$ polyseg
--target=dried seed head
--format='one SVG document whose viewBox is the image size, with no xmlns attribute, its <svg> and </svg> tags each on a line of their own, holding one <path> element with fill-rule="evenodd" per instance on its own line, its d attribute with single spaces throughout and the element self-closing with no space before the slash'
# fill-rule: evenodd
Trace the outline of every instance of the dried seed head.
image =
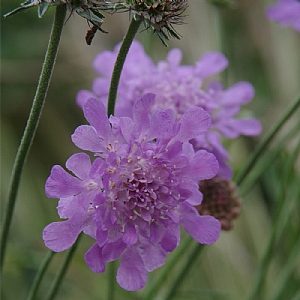
<svg viewBox="0 0 300 300">
<path fill-rule="evenodd" d="M 162 0 L 158 1 L 152 0 L 127 0 L 125 5 L 134 15 L 135 19 L 142 19 L 146 28 L 149 29 L 158 34 L 162 41 L 168 40 L 170 36 L 178 39 L 180 38 L 178 34 L 173 27 L 173 25 L 179 25 L 184 23 L 184 16 L 183 14 L 186 9 L 188 5 L 188 0 Z"/>
<path fill-rule="evenodd" d="M 233 182 L 216 177 L 209 180 L 201 181 L 199 187 L 200 190 L 203 194 L 203 199 L 202 204 L 196 207 L 201 215 L 209 215 L 213 216 L 220 221 L 223 230 L 230 231 L 233 227 L 232 221 L 239 216 L 241 208 L 240 198 L 239 198 L 236 185 Z"/>
</svg>

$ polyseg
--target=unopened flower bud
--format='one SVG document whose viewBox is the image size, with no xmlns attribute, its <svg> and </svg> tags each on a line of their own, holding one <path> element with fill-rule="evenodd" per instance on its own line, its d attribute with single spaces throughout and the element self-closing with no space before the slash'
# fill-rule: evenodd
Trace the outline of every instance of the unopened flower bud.
<svg viewBox="0 0 300 300">
<path fill-rule="evenodd" d="M 203 199 L 202 204 L 196 207 L 201 215 L 209 215 L 213 216 L 219 220 L 221 224 L 222 229 L 227 231 L 232 229 L 233 226 L 232 221 L 239 216 L 241 209 L 241 205 L 236 186 L 233 182 L 217 177 L 209 180 L 201 181 L 199 187 L 200 190 L 203 194 Z"/>
</svg>

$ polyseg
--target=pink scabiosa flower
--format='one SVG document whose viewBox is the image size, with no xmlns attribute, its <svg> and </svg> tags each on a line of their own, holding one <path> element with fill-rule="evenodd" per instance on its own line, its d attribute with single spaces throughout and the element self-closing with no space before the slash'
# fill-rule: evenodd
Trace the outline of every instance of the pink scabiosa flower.
<svg viewBox="0 0 300 300">
<path fill-rule="evenodd" d="M 236 117 L 240 110 L 241 106 L 251 101 L 254 95 L 254 89 L 249 82 L 239 82 L 224 90 L 220 82 L 209 80 L 209 77 L 216 75 L 227 67 L 228 62 L 222 53 L 214 52 L 208 52 L 199 59 L 194 66 L 181 65 L 182 55 L 180 49 L 172 49 L 169 53 L 166 60 L 155 65 L 145 52 L 141 44 L 135 41 L 132 45 L 126 60 L 120 82 L 116 107 L 116 116 L 132 116 L 132 109 L 134 101 L 139 98 L 145 93 L 156 93 L 156 99 L 153 108 L 170 109 L 175 110 L 179 119 L 188 108 L 195 106 L 202 107 L 211 115 L 212 125 L 209 131 L 196 137 L 192 142 L 196 149 L 204 149 L 215 154 L 220 165 L 218 176 L 229 180 L 232 176 L 232 172 L 228 164 L 230 157 L 227 151 L 222 144 L 222 138 L 234 139 L 241 135 L 254 136 L 261 132 L 260 122 L 253 118 L 245 118 L 241 119 Z M 112 51 L 106 51 L 98 55 L 94 62 L 94 69 L 102 76 L 94 80 L 92 91 L 81 90 L 77 96 L 77 103 L 81 106 L 91 97 L 96 97 L 102 100 L 107 99 L 109 84 L 115 60 L 119 49 L 119 45 Z"/>
<path fill-rule="evenodd" d="M 267 9 L 267 14 L 268 18 L 279 23 L 284 26 L 288 26 L 294 28 L 295 30 L 300 32 L 300 1 L 298 0 L 279 0 L 277 3 L 271 6 Z"/>
<path fill-rule="evenodd" d="M 54 251 L 61 251 L 67 246 L 62 237 L 66 232 L 59 232 L 58 224 L 72 223 L 74 233 L 68 243 L 68 247 L 79 232 L 87 230 L 89 235 L 95 239 L 95 243 L 87 252 L 85 256 L 86 263 L 94 272 L 103 272 L 106 263 L 121 258 L 116 280 L 122 288 L 132 291 L 140 289 L 146 284 L 148 273 L 164 264 L 167 254 L 178 246 L 180 239 L 180 224 L 198 243 L 209 244 L 213 243 L 218 239 L 220 231 L 220 222 L 212 216 L 201 216 L 194 206 L 199 205 L 203 199 L 198 184 L 201 180 L 213 178 L 218 170 L 218 163 L 214 155 L 204 150 L 195 151 L 189 141 L 195 137 L 208 131 L 211 124 L 210 115 L 201 107 L 192 107 L 186 110 L 178 120 L 173 110 L 152 109 L 155 95 L 147 94 L 133 104 L 132 117 L 107 117 L 103 102 L 94 98 L 89 99 L 83 106 L 84 114 L 90 125 L 84 125 L 77 128 L 72 136 L 73 142 L 80 148 L 95 153 L 96 158 L 92 164 L 85 164 L 84 171 L 80 171 L 80 164 L 67 164 L 67 168 L 75 174 L 77 178 L 71 176 L 59 167 L 55 166 L 46 184 L 46 193 L 52 197 L 71 197 L 70 202 L 77 198 L 82 199 L 73 206 L 64 200 L 62 217 L 70 219 L 60 223 L 53 223 L 47 226 L 44 231 L 45 244 Z M 83 213 L 78 216 L 73 214 L 73 210 L 82 209 Z"/>
</svg>

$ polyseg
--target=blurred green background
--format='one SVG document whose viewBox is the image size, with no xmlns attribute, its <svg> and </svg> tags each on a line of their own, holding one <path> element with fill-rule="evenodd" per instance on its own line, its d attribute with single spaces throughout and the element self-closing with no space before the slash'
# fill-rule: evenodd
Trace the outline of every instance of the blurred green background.
<svg viewBox="0 0 300 300">
<path fill-rule="evenodd" d="M 296 148 L 299 141 L 299 112 L 288 123 L 259 162 L 252 178 L 261 173 L 254 185 L 249 181 L 240 189 L 244 200 L 242 213 L 231 232 L 222 232 L 220 239 L 216 244 L 206 247 L 178 287 L 178 292 L 174 299 L 244 299 L 253 286 L 263 256 L 274 227 L 278 228 L 271 253 L 269 266 L 263 275 L 265 280 L 261 299 L 276 299 L 275 294 L 281 283 L 283 290 L 279 299 L 291 299 L 300 288 L 299 235 L 300 221 L 299 154 Z M 67 158 L 78 150 L 71 142 L 70 136 L 78 125 L 85 123 L 81 110 L 75 104 L 76 93 L 81 89 L 90 89 L 96 75 L 91 67 L 95 55 L 104 50 L 110 50 L 121 41 L 128 27 L 130 18 L 128 13 L 117 14 L 107 15 L 103 27 L 109 34 L 97 33 L 91 46 L 85 44 L 85 35 L 89 27 L 86 21 L 75 14 L 70 16 L 64 27 L 61 44 L 54 73 L 37 133 L 25 166 L 11 227 L 2 284 L 2 300 L 25 299 L 36 272 L 47 251 L 41 237 L 43 228 L 51 222 L 59 220 L 56 211 L 57 199 L 47 199 L 44 193 L 44 184 L 54 164 L 64 165 Z M 252 114 L 261 120 L 263 127 L 263 135 L 254 139 L 240 138 L 228 144 L 232 158 L 232 165 L 237 172 L 241 169 L 258 142 L 273 126 L 290 102 L 300 93 L 300 34 L 271 22 L 265 18 L 265 8 L 272 2 L 255 0 L 236 0 L 234 9 L 220 10 L 201 0 L 191 0 L 187 11 L 186 24 L 176 28 L 182 37 L 181 41 L 171 40 L 168 48 L 164 47 L 158 38 L 145 31 L 137 35 L 155 61 L 165 59 L 167 52 L 175 46 L 183 50 L 185 64 L 193 64 L 205 51 L 216 50 L 223 51 L 229 60 L 229 68 L 225 74 L 228 86 L 237 81 L 246 80 L 255 85 L 256 95 L 252 103 L 243 108 L 245 114 Z M 14 157 L 26 123 L 47 45 L 55 8 L 51 7 L 42 19 L 38 19 L 36 7 L 1 21 L 1 208 L 5 201 Z M 56 299 L 106 299 L 108 274 L 95 274 L 86 266 L 83 255 L 93 242 L 86 236 L 81 241 Z M 116 284 L 115 299 L 141 299 L 162 271 L 162 267 L 150 274 L 147 286 L 139 292 L 131 293 L 123 291 Z M 37 299 L 43 299 L 66 253 L 56 255 L 43 282 Z M 164 299 L 165 292 L 185 263 L 186 256 L 182 258 L 154 299 Z M 2 15 L 20 5 L 19 0 L 1 2 Z"/>
</svg>

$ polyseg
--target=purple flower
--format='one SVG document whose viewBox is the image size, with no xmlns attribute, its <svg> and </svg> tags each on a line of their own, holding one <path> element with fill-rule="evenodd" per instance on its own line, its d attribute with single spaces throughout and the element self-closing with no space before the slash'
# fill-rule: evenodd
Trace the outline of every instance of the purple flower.
<svg viewBox="0 0 300 300">
<path fill-rule="evenodd" d="M 289 26 L 293 28 L 298 31 L 300 31 L 300 1 L 298 0 L 280 0 L 274 5 L 270 6 L 267 10 L 267 15 L 270 19 L 278 22 L 282 25 L 285 26 Z"/>
<path fill-rule="evenodd" d="M 213 178 L 218 170 L 218 163 L 214 155 L 204 150 L 195 151 L 188 141 L 207 132 L 211 124 L 210 115 L 201 107 L 192 107 L 186 110 L 178 120 L 173 110 L 152 109 L 155 95 L 147 94 L 133 104 L 132 117 L 106 117 L 104 103 L 96 99 L 90 98 L 83 107 L 85 116 L 90 124 L 78 127 L 72 136 L 73 142 L 82 149 L 94 152 L 97 157 L 91 165 L 86 154 L 76 154 L 68 160 L 67 167 L 76 177 L 71 175 L 58 166 L 54 166 L 46 185 L 46 192 L 49 197 L 61 198 L 58 209 L 60 217 L 69 219 L 63 222 L 52 223 L 45 228 L 43 236 L 46 246 L 55 251 L 61 251 L 71 246 L 81 231 L 91 236 L 95 241 L 94 245 L 88 250 L 85 256 L 86 263 L 94 272 L 104 272 L 106 263 L 121 258 L 116 281 L 125 289 L 133 291 L 142 288 L 146 282 L 148 273 L 164 264 L 167 254 L 178 246 L 180 239 L 180 224 L 198 243 L 211 244 L 219 238 L 220 222 L 211 216 L 200 216 L 194 206 L 201 203 L 202 195 L 199 189 L 199 181 Z"/>
<path fill-rule="evenodd" d="M 222 137 L 233 139 L 241 135 L 252 136 L 260 133 L 261 129 L 260 123 L 254 118 L 237 119 L 236 115 L 240 112 L 240 106 L 250 102 L 254 95 L 254 88 L 247 82 L 239 82 L 227 89 L 223 89 L 221 83 L 214 81 L 208 81 L 208 77 L 215 75 L 227 68 L 228 62 L 222 53 L 214 52 L 208 52 L 199 59 L 194 66 L 180 66 L 182 55 L 180 49 L 174 49 L 169 52 L 166 61 L 160 61 L 156 66 L 144 51 L 143 47 L 135 40 L 130 50 L 124 66 L 124 71 L 121 77 L 116 108 L 116 116 L 127 116 L 132 117 L 132 111 L 133 103 L 145 93 L 156 93 L 156 98 L 153 108 L 170 109 L 176 111 L 177 118 L 181 117 L 188 108 L 195 106 L 203 107 L 212 117 L 212 125 L 209 131 L 199 135 L 192 143 L 196 149 L 204 149 L 215 154 L 220 164 L 219 176 L 229 180 L 232 176 L 232 172 L 227 163 L 230 158 L 228 153 L 222 144 Z M 106 51 L 98 55 L 94 62 L 94 68 L 102 77 L 94 79 L 93 92 L 87 91 L 80 91 L 77 96 L 77 103 L 82 107 L 90 97 L 97 97 L 105 103 L 107 98 L 109 84 L 114 62 L 117 55 L 119 46 L 112 52 Z"/>
</svg>

